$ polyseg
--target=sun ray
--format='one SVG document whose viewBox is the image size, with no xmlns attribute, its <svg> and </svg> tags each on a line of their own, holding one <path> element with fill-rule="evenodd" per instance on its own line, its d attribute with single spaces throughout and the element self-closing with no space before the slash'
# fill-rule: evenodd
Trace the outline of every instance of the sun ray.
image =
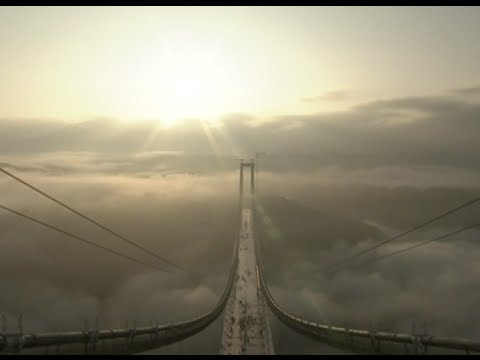
<svg viewBox="0 0 480 360">
<path fill-rule="evenodd" d="M 157 123 L 150 132 L 147 136 L 147 137 L 140 147 L 139 152 L 143 152 L 148 150 L 157 138 L 158 134 L 162 129 L 163 128 L 163 124 L 161 123 Z"/>
<path fill-rule="evenodd" d="M 226 168 L 225 162 L 222 155 L 222 152 L 215 138 L 212 133 L 211 129 L 208 123 L 201 121 L 201 125 L 204 132 L 207 138 L 211 148 L 214 154 L 222 169 L 223 170 L 227 169 Z"/>
</svg>

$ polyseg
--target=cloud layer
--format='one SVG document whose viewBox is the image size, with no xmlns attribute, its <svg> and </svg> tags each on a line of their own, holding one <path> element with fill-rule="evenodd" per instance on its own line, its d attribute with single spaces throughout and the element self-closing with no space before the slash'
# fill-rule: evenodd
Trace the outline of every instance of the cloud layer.
<svg viewBox="0 0 480 360">
<path fill-rule="evenodd" d="M 218 126 L 191 119 L 176 127 L 163 128 L 155 121 L 122 124 L 113 119 L 96 119 L 75 125 L 38 119 L 0 120 L 0 165 L 167 258 L 207 275 L 204 284 L 194 283 L 184 275 L 155 272 L 65 238 L 4 212 L 0 212 L 0 311 L 7 313 L 11 324 L 17 313 L 23 312 L 27 331 L 55 331 L 81 328 L 88 317 L 91 325 L 98 314 L 102 327 L 121 327 L 128 321 L 184 319 L 212 308 L 225 286 L 233 242 L 237 234 L 238 158 L 252 158 L 257 150 L 269 153 L 261 159 L 259 184 L 264 209 L 262 230 L 271 289 L 282 306 L 305 317 L 368 328 L 368 322 L 397 331 L 410 331 L 413 319 L 419 328 L 424 320 L 434 334 L 480 338 L 475 306 L 478 301 L 477 233 L 471 232 L 458 241 L 434 244 L 365 268 L 347 270 L 329 278 L 322 272 L 324 265 L 479 195 L 480 111 L 476 88 L 458 89 L 445 95 L 382 100 L 357 106 L 340 113 L 280 117 L 266 121 L 244 114 L 227 115 Z M 154 260 L 71 215 L 12 180 L 1 175 L 2 204 L 147 261 Z M 385 252 L 477 221 L 478 205 L 443 221 L 433 228 L 385 248 Z M 216 353 L 222 324 L 218 322 L 207 332 L 185 342 L 185 352 Z M 274 322 L 274 335 L 283 352 L 328 351 L 288 334 Z"/>
</svg>

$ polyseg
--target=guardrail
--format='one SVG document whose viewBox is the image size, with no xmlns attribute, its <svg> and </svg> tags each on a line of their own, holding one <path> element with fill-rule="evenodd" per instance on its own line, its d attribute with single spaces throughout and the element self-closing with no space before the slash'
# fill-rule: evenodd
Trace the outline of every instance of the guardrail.
<svg viewBox="0 0 480 360">
<path fill-rule="evenodd" d="M 179 341 L 191 336 L 201 331 L 213 322 L 224 310 L 234 283 L 238 261 L 238 235 L 235 241 L 232 262 L 226 288 L 214 309 L 198 317 L 185 321 L 161 325 L 137 328 L 111 329 L 49 333 L 26 334 L 22 333 L 6 333 L 0 334 L 0 353 L 15 354 L 22 352 L 28 353 L 29 349 L 43 350 L 47 353 L 53 348 L 53 353 L 88 353 L 92 354 L 105 353 L 112 353 L 116 354 L 125 353 L 136 353 L 153 349 Z"/>
<path fill-rule="evenodd" d="M 465 351 L 468 355 L 471 352 L 480 352 L 480 341 L 476 341 L 460 338 L 456 338 L 440 337 L 428 335 L 417 335 L 394 333 L 378 331 L 369 331 L 332 326 L 313 322 L 302 319 L 291 314 L 282 309 L 275 301 L 269 291 L 260 272 L 259 267 L 257 267 L 257 276 L 258 282 L 265 296 L 268 305 L 277 318 L 292 329 L 321 341 L 334 345 L 338 345 L 352 349 L 357 348 L 362 351 L 371 351 L 375 353 L 389 353 L 388 347 L 382 347 L 382 342 L 413 346 L 412 353 L 427 353 L 428 349 L 431 347 Z M 355 339 L 362 339 L 368 341 L 355 344 Z M 403 347 L 406 352 L 410 352 L 407 348 Z"/>
</svg>

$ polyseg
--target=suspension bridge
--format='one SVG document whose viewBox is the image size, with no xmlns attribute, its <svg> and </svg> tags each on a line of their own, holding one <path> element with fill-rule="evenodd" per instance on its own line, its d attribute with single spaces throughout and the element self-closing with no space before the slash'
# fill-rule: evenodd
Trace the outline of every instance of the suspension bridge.
<svg viewBox="0 0 480 360">
<path fill-rule="evenodd" d="M 2 315 L 2 327 L 0 331 L 0 354 L 132 354 L 160 348 L 179 342 L 201 332 L 223 315 L 223 328 L 219 346 L 219 354 L 245 355 L 252 354 L 276 354 L 269 321 L 273 315 L 289 328 L 314 340 L 353 353 L 388 354 L 424 354 L 444 351 L 468 354 L 480 352 L 480 341 L 461 338 L 438 337 L 431 334 L 397 333 L 333 326 L 332 324 L 315 322 L 296 316 L 280 306 L 273 297 L 264 276 L 262 251 L 256 231 L 257 216 L 256 197 L 256 164 L 254 160 L 245 162 L 240 163 L 239 214 L 239 233 L 234 242 L 230 271 L 224 291 L 213 309 L 194 318 L 172 323 L 157 323 L 142 327 L 135 326 L 116 329 L 100 329 L 97 323 L 94 329 L 85 328 L 79 331 L 30 333 L 24 330 L 21 316 L 14 331 L 8 330 L 6 317 Z M 72 212 L 128 243 L 181 271 L 187 272 L 192 276 L 199 276 L 145 248 L 76 210 L 1 167 L 0 171 Z M 376 248 L 449 215 L 480 200 L 477 198 L 443 213 L 404 232 L 327 267 L 325 272 L 334 272 L 350 265 L 352 260 Z M 126 254 L 113 250 L 0 204 L 0 208 L 55 231 L 128 260 L 150 266 Z M 437 238 L 425 241 L 403 250 L 425 245 L 441 238 L 450 237 L 479 225 L 475 224 Z M 245 191 L 244 169 L 250 172 L 250 191 Z M 397 251 L 374 259 L 380 259 L 395 255 Z M 163 267 L 156 266 L 157 270 L 171 271 Z"/>
</svg>

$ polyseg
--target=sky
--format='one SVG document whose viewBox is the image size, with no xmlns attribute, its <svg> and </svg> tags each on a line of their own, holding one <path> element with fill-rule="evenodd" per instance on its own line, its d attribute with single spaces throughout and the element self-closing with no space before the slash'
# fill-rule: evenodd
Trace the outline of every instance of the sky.
<svg viewBox="0 0 480 360">
<path fill-rule="evenodd" d="M 238 169 L 240 158 L 249 159 L 258 151 L 267 152 L 259 161 L 258 193 L 264 217 L 259 233 L 265 246 L 267 282 L 280 305 L 304 318 L 367 329 L 371 321 L 384 330 L 409 332 L 413 322 L 427 321 L 430 334 L 480 338 L 478 315 L 478 230 L 439 244 L 434 243 L 362 268 L 349 268 L 330 277 L 321 273 L 325 263 L 358 251 L 472 199 L 480 195 L 480 43 L 480 9 L 476 7 L 295 7 L 161 8 L 55 7 L 0 7 L 0 166 L 129 238 L 180 265 L 193 267 L 206 275 L 204 284 L 193 284 L 183 275 L 154 272 L 88 247 L 2 211 L 0 215 L 0 290 L 0 309 L 13 325 L 16 315 L 23 312 L 27 332 L 75 330 L 99 316 L 102 327 L 120 327 L 128 319 L 169 321 L 187 318 L 211 309 L 223 291 L 237 231 Z M 152 259 L 83 221 L 6 176 L 0 176 L 1 204 L 148 262 Z M 400 241 L 390 243 L 371 256 L 381 254 L 478 222 L 478 203 Z M 272 329 L 279 353 L 319 353 L 319 348 L 272 322 Z M 217 353 L 221 322 L 184 346 L 191 353 Z"/>
<path fill-rule="evenodd" d="M 0 118 L 50 118 L 66 121 L 77 121 L 100 116 L 109 116 L 134 121 L 149 118 L 171 125 L 183 117 L 199 117 L 212 122 L 227 113 L 253 113 L 263 118 L 281 115 L 341 111 L 355 104 L 368 101 L 408 95 L 429 95 L 453 88 L 463 88 L 477 85 L 480 80 L 480 71 L 477 65 L 480 51 L 476 36 L 480 30 L 480 9 L 473 7 L 166 7 L 152 8 L 148 7 L 3 7 L 0 11 Z"/>
</svg>

